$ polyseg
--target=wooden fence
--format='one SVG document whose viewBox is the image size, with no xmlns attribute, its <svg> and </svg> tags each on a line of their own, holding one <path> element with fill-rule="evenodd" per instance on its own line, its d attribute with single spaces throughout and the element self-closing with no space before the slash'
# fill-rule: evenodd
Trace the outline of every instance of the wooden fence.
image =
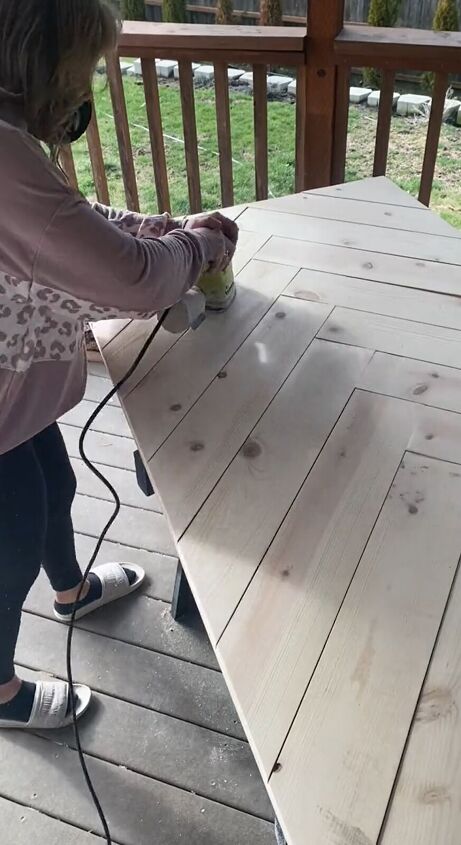
<svg viewBox="0 0 461 845">
<path fill-rule="evenodd" d="M 350 73 L 352 67 L 376 67 L 383 71 L 373 171 L 374 175 L 385 175 L 387 165 L 395 73 L 399 69 L 435 72 L 435 86 L 421 176 L 420 201 L 429 204 L 449 74 L 459 69 L 461 62 L 461 33 L 446 34 L 402 29 L 384 29 L 343 24 L 344 0 L 311 0 L 308 28 L 268 28 L 227 26 L 169 25 L 127 22 L 120 40 L 119 55 L 108 57 L 107 68 L 127 206 L 134 210 L 140 206 L 119 56 L 137 56 L 141 56 L 146 109 L 158 206 L 161 211 L 171 209 L 158 83 L 153 60 L 162 57 L 179 61 L 179 82 L 190 210 L 194 212 L 201 210 L 202 200 L 192 66 L 192 61 L 212 63 L 215 70 L 215 95 L 222 205 L 227 206 L 234 203 L 234 188 L 229 97 L 227 69 L 230 64 L 245 63 L 253 68 L 255 190 L 244 200 L 265 199 L 268 193 L 267 68 L 272 65 L 292 68 L 297 80 L 296 117 L 296 175 L 293 189 L 302 190 L 344 181 L 348 127 Z M 104 203 L 110 200 L 96 114 L 88 132 L 89 154 L 98 196 Z M 75 171 L 69 149 L 63 162 L 71 180 L 75 183 Z"/>
</svg>

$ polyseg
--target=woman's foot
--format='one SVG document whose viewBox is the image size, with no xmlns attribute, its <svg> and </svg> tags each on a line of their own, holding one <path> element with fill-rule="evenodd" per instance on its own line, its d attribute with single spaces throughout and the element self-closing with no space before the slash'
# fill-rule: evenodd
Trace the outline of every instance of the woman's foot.
<svg viewBox="0 0 461 845">
<path fill-rule="evenodd" d="M 122 566 L 115 563 L 99 565 L 90 573 L 82 591 L 81 597 L 78 602 L 75 615 L 77 619 L 108 603 L 131 593 L 140 586 L 144 578 L 144 571 L 136 565 L 130 565 Z M 57 593 L 54 608 L 55 616 L 61 621 L 68 621 L 72 618 L 72 614 L 79 590 L 79 586 L 66 592 Z"/>
<path fill-rule="evenodd" d="M 15 721 L 28 722 L 30 717 L 34 700 L 36 685 L 33 683 L 22 681 L 16 676 L 6 684 L 0 685 L 0 719 L 10 719 Z"/>
<path fill-rule="evenodd" d="M 15 677 L 8 684 L 0 685 L 0 729 L 13 728 L 25 728 L 38 730 L 45 729 L 58 729 L 71 724 L 73 718 L 72 713 L 72 704 L 67 683 L 53 680 L 46 681 L 28 682 Z M 74 684 L 75 709 L 77 718 L 84 714 L 89 705 L 91 697 L 91 690 L 85 686 Z"/>
</svg>

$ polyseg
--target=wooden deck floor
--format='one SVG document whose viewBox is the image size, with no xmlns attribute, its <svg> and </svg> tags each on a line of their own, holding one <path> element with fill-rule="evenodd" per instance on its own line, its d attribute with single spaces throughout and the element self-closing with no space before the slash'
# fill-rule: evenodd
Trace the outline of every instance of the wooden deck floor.
<svg viewBox="0 0 461 845">
<path fill-rule="evenodd" d="M 181 625 L 172 621 L 169 610 L 176 564 L 174 548 L 156 497 L 146 498 L 137 489 L 132 460 L 133 444 L 120 407 L 114 402 L 99 419 L 88 439 L 89 455 L 101 465 L 120 493 L 123 504 L 121 514 L 101 552 L 100 560 L 130 560 L 144 566 L 149 576 L 142 592 L 80 621 L 74 640 L 74 679 L 91 685 L 95 699 L 89 715 L 81 721 L 81 735 L 90 770 L 110 823 L 115 844 L 126 845 L 274 845 L 271 806 L 203 628 L 196 619 Z M 80 771 L 71 730 L 43 735 L 4 731 L 0 736 L 0 825 L 2 845 L 65 845 L 96 845 L 101 841 L 99 824 Z M 84 566 L 112 507 L 106 490 L 88 473 L 78 457 L 78 432 L 96 402 L 109 388 L 102 365 L 92 365 L 85 402 L 66 416 L 63 431 L 79 482 L 74 514 L 79 557 Z M 65 678 L 65 627 L 52 619 L 52 592 L 41 575 L 26 603 L 17 656 L 24 675 L 34 669 Z"/>
</svg>

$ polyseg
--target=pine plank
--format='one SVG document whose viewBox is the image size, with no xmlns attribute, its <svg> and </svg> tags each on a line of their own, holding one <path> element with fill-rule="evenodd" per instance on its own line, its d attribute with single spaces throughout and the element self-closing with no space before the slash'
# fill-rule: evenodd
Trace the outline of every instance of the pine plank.
<svg viewBox="0 0 461 845">
<path fill-rule="evenodd" d="M 434 234 L 460 239 L 461 233 L 437 215 L 427 209 L 422 213 L 423 208 L 411 207 L 373 202 L 371 190 L 369 200 L 362 202 L 344 197 L 338 202 L 338 196 L 330 196 L 317 191 L 310 191 L 279 198 L 271 198 L 259 204 L 258 208 L 311 217 L 321 220 L 325 219 L 389 229 L 395 229 Z"/>
<path fill-rule="evenodd" d="M 380 227 L 312 217 L 290 213 L 268 210 L 255 206 L 247 209 L 238 220 L 242 229 L 301 240 L 305 245 L 305 249 L 309 249 L 311 243 L 353 248 L 357 250 L 377 254 L 410 258 L 420 261 L 461 266 L 461 240 L 457 238 L 448 238 L 440 235 L 388 229 Z"/>
<path fill-rule="evenodd" d="M 128 318 L 118 318 L 120 319 L 102 320 L 92 323 L 92 329 L 97 337 L 99 346 L 102 349 L 132 321 Z M 99 362 L 89 362 L 94 364 Z"/>
<path fill-rule="evenodd" d="M 403 286 L 376 282 L 363 279 L 312 270 L 301 270 L 283 294 L 311 301 L 319 301 L 362 311 L 459 329 L 461 329 L 461 309 L 457 298 L 419 290 Z"/>
<path fill-rule="evenodd" d="M 161 506 L 157 495 L 147 496 L 141 491 L 137 483 L 135 472 L 110 466 L 95 464 L 96 468 L 106 477 L 116 490 L 123 504 L 149 511 L 161 512 Z M 113 497 L 105 486 L 86 466 L 81 459 L 71 458 L 71 463 L 76 475 L 79 493 L 94 498 L 113 502 Z"/>
<path fill-rule="evenodd" d="M 107 533 L 107 539 L 117 543 L 122 543 L 133 547 L 175 556 L 176 550 L 165 518 L 162 514 L 150 511 L 144 511 L 136 507 L 122 505 L 118 517 Z M 77 494 L 72 509 L 72 514 L 75 530 L 80 533 L 84 533 L 95 538 L 99 536 L 114 510 L 114 503 Z"/>
<path fill-rule="evenodd" d="M 157 316 L 145 321 L 133 320 L 120 332 L 114 333 L 113 342 L 109 342 L 105 334 L 104 358 L 114 383 L 121 379 L 131 365 L 155 326 L 157 321 Z M 119 392 L 122 397 L 129 395 L 132 391 L 161 359 L 180 339 L 180 335 L 176 335 L 161 329 L 157 335 L 133 374 Z M 233 261 L 233 268 L 236 275 L 240 273 L 267 239 L 267 236 L 256 236 L 252 233 L 240 232 L 237 251 Z M 99 323 L 94 326 L 95 334 L 99 341 Z M 243 274 L 242 279 L 238 278 L 237 283 L 246 283 L 247 276 Z"/>
<path fill-rule="evenodd" d="M 459 268 L 454 265 L 430 262 L 394 255 L 323 244 L 307 243 L 288 237 L 280 237 L 273 235 L 257 254 L 257 259 L 271 263 L 290 264 L 308 269 L 365 279 L 445 294 L 449 294 L 460 297 L 461 292 L 461 278 Z"/>
<path fill-rule="evenodd" d="M 381 203 L 426 210 L 424 206 L 414 197 L 401 189 L 386 177 L 372 177 L 350 182 L 344 184 L 313 190 L 312 194 L 343 199 L 351 199 L 368 203 Z"/>
<path fill-rule="evenodd" d="M 127 398 L 124 404 L 141 451 L 146 462 L 150 459 L 204 391 L 271 307 L 275 298 L 279 295 L 293 278 L 294 272 L 291 267 L 283 268 L 257 261 L 249 263 L 240 274 L 237 298 L 231 307 L 226 313 L 209 315 L 197 332 L 186 332 L 150 373 L 149 379 L 143 380 Z"/>
<path fill-rule="evenodd" d="M 226 378 L 216 378 L 149 463 L 149 467 L 154 481 L 162 490 L 162 501 L 175 537 L 180 537 L 236 454 L 263 413 L 326 319 L 330 310 L 327 306 L 286 298 L 283 303 L 276 302 L 226 366 Z"/>
<path fill-rule="evenodd" d="M 228 735 L 241 739 L 245 738 L 221 675 L 214 670 L 102 636 L 77 628 L 74 635 L 73 659 L 74 681 L 88 684 L 95 691 Z M 52 674 L 62 678 L 66 677 L 65 659 L 67 630 L 61 623 L 27 613 L 23 617 L 16 658 L 18 665 Z"/>
<path fill-rule="evenodd" d="M 171 617 L 170 604 L 155 599 L 146 594 L 150 584 L 147 579 L 136 594 L 120 603 L 113 603 L 83 618 L 76 623 L 79 628 L 117 640 L 212 669 L 218 669 L 217 662 L 202 623 L 198 614 L 187 616 L 181 625 L 176 624 Z M 53 620 L 53 593 L 43 570 L 27 596 L 24 608 L 27 612 Z"/>
<path fill-rule="evenodd" d="M 159 713 L 96 693 L 90 718 L 82 720 L 81 731 L 82 747 L 86 753 L 138 772 L 143 775 L 178 787 L 214 801 L 269 820 L 273 819 L 273 811 L 247 743 Z M 52 733 L 40 732 L 43 737 L 56 743 L 75 748 L 73 728 Z"/>
<path fill-rule="evenodd" d="M 233 845 L 237 842 L 250 842 L 254 845 L 273 845 L 273 826 L 266 822 L 198 796 L 106 762 L 89 758 L 88 767 L 103 805 L 109 818 L 114 840 L 127 845 L 152 845 L 154 835 L 156 845 L 178 845 L 186 841 L 192 845 Z M 95 810 L 83 782 L 76 752 L 64 747 L 57 749 L 55 744 L 35 736 L 12 732 L 3 732 L 0 742 L 0 750 L 3 764 L 0 768 L 0 791 L 5 797 L 25 803 L 32 801 L 36 809 L 57 816 L 72 824 L 84 823 L 86 828 L 101 833 Z"/>
<path fill-rule="evenodd" d="M 430 406 L 461 413 L 461 373 L 459 369 L 449 368 L 407 358 L 377 352 L 360 378 L 358 386 L 364 389 L 386 395 L 400 398 Z"/>
<path fill-rule="evenodd" d="M 254 447 L 247 458 L 241 450 L 179 543 L 181 558 L 193 585 L 212 641 L 217 642 L 291 504 L 349 398 L 362 371 L 371 357 L 368 351 L 314 341 L 291 374 L 251 434 L 248 443 Z"/>
<path fill-rule="evenodd" d="M 87 845 L 101 845 L 102 839 L 84 830 L 74 827 L 35 810 L 0 797 L 0 815 L 2 826 L 2 845 L 28 845 L 32 842 L 41 843 L 48 845 Z"/>
<path fill-rule="evenodd" d="M 455 477 L 449 465 L 406 454 L 378 520 L 280 756 L 280 769 L 271 776 L 271 788 L 291 840 L 298 843 L 319 842 L 336 845 L 338 839 L 369 843 L 377 841 L 414 712 L 458 563 L 461 534 L 461 476 Z"/>
<path fill-rule="evenodd" d="M 459 799 L 461 788 L 459 713 L 461 708 L 460 689 L 461 668 L 459 644 L 461 640 L 461 581 L 458 574 L 435 651 L 414 718 L 408 744 L 381 839 L 382 845 L 400 845 L 404 842 L 416 842 L 420 845 L 432 845 L 443 842 L 447 845 L 455 845 L 458 841 L 461 822 L 461 809 Z"/>
<path fill-rule="evenodd" d="M 133 320 L 104 347 L 104 358 L 112 380 L 115 385 L 129 370 L 141 349 L 150 336 L 158 321 L 156 316 L 148 320 Z M 121 396 L 127 395 L 169 350 L 178 341 L 178 336 L 166 331 L 161 328 L 130 379 L 124 384 L 120 391 Z"/>
<path fill-rule="evenodd" d="M 353 396 L 308 477 L 218 643 L 217 653 L 264 778 L 268 778 L 329 635 L 330 631 L 406 447 L 412 430 L 411 404 L 368 394 L 358 394 Z M 242 663 L 242 643 L 245 647 L 245 659 Z M 259 632 L 255 641 L 251 631 Z"/>
<path fill-rule="evenodd" d="M 453 329 L 402 320 L 390 317 L 340 308 L 336 308 L 319 333 L 319 337 L 337 342 L 360 346 L 395 355 L 413 358 L 437 364 L 461 368 L 461 332 Z"/>
</svg>

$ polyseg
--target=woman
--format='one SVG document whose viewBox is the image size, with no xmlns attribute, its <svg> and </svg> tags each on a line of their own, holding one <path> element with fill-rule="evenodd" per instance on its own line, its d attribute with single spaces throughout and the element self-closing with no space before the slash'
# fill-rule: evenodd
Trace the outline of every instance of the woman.
<svg viewBox="0 0 461 845">
<path fill-rule="evenodd" d="M 85 384 L 84 326 L 87 321 L 116 317 L 145 318 L 179 300 L 208 266 L 223 268 L 235 250 L 237 226 L 217 214 L 181 223 L 166 216 L 148 219 L 132 213 L 117 213 L 98 204 L 91 206 L 70 188 L 55 163 L 60 144 L 81 135 L 89 120 L 91 81 L 99 57 L 116 46 L 117 24 L 106 0 L 21 0 L 0 0 L 0 589 L 0 727 L 59 728 L 70 722 L 69 691 L 64 682 L 24 682 L 15 674 L 14 657 L 23 603 L 42 565 L 56 594 L 54 612 L 59 620 L 68 621 L 83 577 L 76 557 L 71 516 L 75 479 L 56 420 L 83 398 Z M 107 564 L 96 568 L 83 586 L 77 614 L 81 616 L 108 601 L 125 595 L 139 586 L 145 573 L 134 565 Z M 76 685 L 79 716 L 89 704 L 90 690 Z M 40 141 L 51 149 L 51 159 L 44 154 Z"/>
</svg>

